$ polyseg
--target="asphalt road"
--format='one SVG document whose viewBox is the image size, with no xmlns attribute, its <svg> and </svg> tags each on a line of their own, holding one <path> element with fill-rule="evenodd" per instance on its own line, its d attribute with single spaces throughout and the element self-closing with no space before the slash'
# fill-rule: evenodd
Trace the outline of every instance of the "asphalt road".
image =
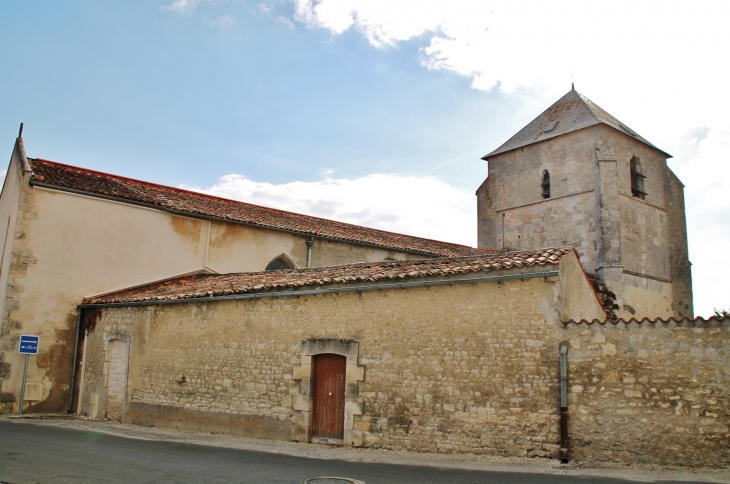
<svg viewBox="0 0 730 484">
<path fill-rule="evenodd" d="M 360 480 L 367 484 L 384 483 L 507 483 L 511 484 L 526 483 L 583 483 L 596 484 L 633 482 L 619 479 L 521 473 L 491 472 L 334 460 L 313 459 L 276 454 L 163 441 L 138 440 L 96 432 L 22 423 L 0 421 L 0 483 L 18 484 L 37 483 L 252 483 L 304 484 L 306 480 L 322 476 L 334 476 Z M 342 480 L 314 480 L 311 484 L 347 484 Z"/>
</svg>

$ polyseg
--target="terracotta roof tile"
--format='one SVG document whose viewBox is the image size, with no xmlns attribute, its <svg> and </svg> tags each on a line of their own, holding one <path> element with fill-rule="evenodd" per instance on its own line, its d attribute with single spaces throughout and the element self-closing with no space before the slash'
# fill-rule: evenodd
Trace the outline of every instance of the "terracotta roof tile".
<svg viewBox="0 0 730 484">
<path fill-rule="evenodd" d="M 643 317 L 645 318 L 623 319 L 589 320 L 584 319 L 579 321 L 572 320 L 564 321 L 564 325 L 574 324 L 589 325 L 597 324 L 603 326 L 610 324 L 617 325 L 621 324 L 623 325 L 632 323 L 641 324 L 651 324 L 655 325 L 662 324 L 681 324 L 686 323 L 693 324 L 730 323 L 730 317 L 721 317 L 715 316 L 708 318 L 698 316 L 692 319 L 690 318 L 678 318 L 672 317 L 664 319 L 660 317 L 653 318 Z"/>
<path fill-rule="evenodd" d="M 528 251 L 494 253 L 475 256 L 352 264 L 342 266 L 247 273 L 219 274 L 204 274 L 175 278 L 139 287 L 85 299 L 83 304 L 107 304 L 208 297 L 269 291 L 291 290 L 300 287 L 312 287 L 361 282 L 392 281 L 493 271 L 514 267 L 528 267 L 538 265 L 557 264 L 574 249 L 569 246 Z"/>
<path fill-rule="evenodd" d="M 340 241 L 360 243 L 389 249 L 435 256 L 449 257 L 473 255 L 494 252 L 494 250 L 478 249 L 462 245 L 411 236 L 279 210 L 123 177 L 40 159 L 28 159 L 33 171 L 31 184 L 87 194 L 93 196 L 101 196 L 194 216 L 210 217 L 232 222 Z"/>
</svg>

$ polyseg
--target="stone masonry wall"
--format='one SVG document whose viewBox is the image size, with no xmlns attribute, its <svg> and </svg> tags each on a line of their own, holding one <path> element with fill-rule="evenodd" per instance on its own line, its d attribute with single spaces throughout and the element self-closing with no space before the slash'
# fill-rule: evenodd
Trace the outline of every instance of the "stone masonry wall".
<svg viewBox="0 0 730 484">
<path fill-rule="evenodd" d="M 592 127 L 495 156 L 489 159 L 489 175 L 477 192 L 478 212 L 479 247 L 502 248 L 502 215 L 504 215 L 505 247 L 521 250 L 562 245 L 575 245 L 587 272 L 595 272 L 598 257 L 597 250 L 598 229 L 595 211 L 595 200 L 594 145 L 596 137 L 600 135 L 600 127 Z M 543 200 L 541 186 L 544 169 L 550 172 L 550 198 Z"/>
<path fill-rule="evenodd" d="M 40 335 L 39 355 L 29 360 L 27 383 L 42 386 L 39 400 L 25 399 L 24 413 L 62 412 L 68 409 L 76 332 L 77 306 L 85 297 L 207 269 L 222 273 L 260 271 L 274 258 L 284 254 L 301 267 L 307 267 L 307 238 L 288 233 L 230 223 L 205 221 L 136 206 L 31 186 L 27 172 L 17 183 L 17 200 L 11 200 L 12 192 L 6 192 L 0 204 L 0 212 L 9 213 L 11 202 L 17 205 L 17 223 L 0 222 L 10 229 L 2 262 L 6 272 L 0 272 L 3 305 L 0 326 L 0 412 L 17 412 L 23 372 L 23 356 L 16 351 L 20 334 Z M 426 257 L 408 253 L 348 243 L 316 239 L 312 253 L 312 264 L 317 266 Z"/>
<path fill-rule="evenodd" d="M 688 258 L 688 246 L 683 186 L 681 182 L 671 170 L 667 169 L 666 174 L 666 185 L 668 230 L 670 243 L 669 248 L 673 299 L 674 318 L 693 317 L 693 301 L 691 271 L 691 265 Z"/>
<path fill-rule="evenodd" d="M 690 264 L 687 258 L 686 228 L 681 184 L 667 167 L 666 154 L 608 126 L 597 125 L 490 157 L 488 177 L 477 191 L 479 247 L 509 248 L 521 250 L 560 245 L 574 245 L 587 272 L 598 274 L 616 298 L 618 317 L 626 319 L 634 317 L 692 317 Z M 647 193 L 645 201 L 632 196 L 630 163 L 633 157 L 639 158 Z M 544 200 L 541 195 L 542 172 L 550 171 L 550 198 Z"/>
<path fill-rule="evenodd" d="M 312 415 L 297 405 L 309 384 L 300 379 L 303 341 L 356 341 L 360 376 L 355 387 L 358 411 L 351 414 L 349 443 L 366 447 L 433 452 L 556 457 L 558 449 L 558 347 L 568 341 L 569 429 L 571 458 L 582 460 L 730 467 L 730 319 L 719 321 L 584 323 L 563 325 L 559 320 L 560 293 L 557 278 L 528 280 L 294 297 L 104 309 L 88 328 L 80 412 L 104 417 L 109 342 L 117 338 L 130 343 L 126 422 L 281 439 L 300 439 Z"/>
<path fill-rule="evenodd" d="M 674 314 L 671 308 L 671 303 L 673 295 L 673 284 L 643 277 L 639 277 L 628 274 L 624 274 L 623 278 L 624 284 L 623 303 L 621 315 L 624 319 L 663 318 L 672 318 Z"/>
<path fill-rule="evenodd" d="M 359 346 L 359 363 L 365 370 L 357 392 L 364 414 L 354 416 L 352 444 L 378 448 L 407 449 L 431 452 L 469 452 L 500 455 L 555 456 L 558 449 L 558 337 L 562 324 L 559 320 L 557 278 L 528 280 L 323 295 L 107 309 L 87 340 L 87 365 L 80 412 L 89 412 L 92 387 L 99 393 L 103 379 L 104 341 L 128 336 L 131 341 L 127 422 L 288 439 L 297 436 L 306 412 L 292 408 L 304 385 L 296 379 L 295 368 L 301 364 L 301 342 L 314 338 L 356 341 Z M 103 398 L 99 398 L 99 417 L 104 415 Z"/>
<path fill-rule="evenodd" d="M 569 429 L 571 453 L 577 459 L 638 463 L 719 467 L 730 467 L 730 318 L 719 321 L 713 319 L 706 321 L 633 322 L 612 324 L 568 324 L 565 330 L 566 339 L 571 343 L 568 356 L 569 400 L 570 417 Z"/>
</svg>

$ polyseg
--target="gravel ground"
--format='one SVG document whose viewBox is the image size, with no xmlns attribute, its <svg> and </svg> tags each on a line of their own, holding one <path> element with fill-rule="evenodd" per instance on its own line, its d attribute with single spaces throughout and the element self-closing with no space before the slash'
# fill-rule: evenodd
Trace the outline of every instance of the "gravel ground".
<svg viewBox="0 0 730 484">
<path fill-rule="evenodd" d="M 539 458 L 499 457 L 468 454 L 440 454 L 330 446 L 214 434 L 183 431 L 172 429 L 146 427 L 65 415 L 34 415 L 24 416 L 1 416 L 0 418 L 15 421 L 20 424 L 27 423 L 73 429 L 90 430 L 134 439 L 176 442 L 216 447 L 266 452 L 315 459 L 338 459 L 348 461 L 375 462 L 393 464 L 444 467 L 473 470 L 538 473 L 557 475 L 573 475 L 620 478 L 644 482 L 672 481 L 730 483 L 730 469 L 673 467 L 640 464 L 626 465 L 602 462 L 576 461 L 564 466 L 556 460 Z"/>
</svg>

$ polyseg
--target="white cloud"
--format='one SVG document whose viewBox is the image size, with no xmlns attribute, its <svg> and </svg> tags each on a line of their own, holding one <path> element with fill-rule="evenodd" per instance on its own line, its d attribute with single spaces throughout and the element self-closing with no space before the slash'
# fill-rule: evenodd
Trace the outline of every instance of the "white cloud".
<svg viewBox="0 0 730 484">
<path fill-rule="evenodd" d="M 326 179 L 315 182 L 297 182 L 278 184 L 255 182 L 241 175 L 233 174 L 221 177 L 212 187 L 182 187 L 227 198 L 379 229 L 474 246 L 476 242 L 476 207 L 473 193 L 455 188 L 432 177 L 419 177 L 375 174 L 356 179 Z"/>
<path fill-rule="evenodd" d="M 713 308 L 730 309 L 730 266 L 724 257 L 725 247 L 730 238 L 730 170 L 727 155 L 730 144 L 730 131 L 721 132 L 709 130 L 700 134 L 695 153 L 688 162 L 673 169 L 685 185 L 685 197 L 689 238 L 690 259 L 693 263 L 694 296 L 696 312 L 701 315 L 710 315 Z"/>
<path fill-rule="evenodd" d="M 716 175 L 727 170 L 730 151 L 727 135 L 730 131 L 730 97 L 725 93 L 730 64 L 724 61 L 730 33 L 725 24 L 730 15 L 730 2 L 666 2 L 658 9 L 654 3 L 623 0 L 602 3 L 569 0 L 512 2 L 501 0 L 285 0 L 294 5 L 294 18 L 276 18 L 293 30 L 293 20 L 313 29 L 323 29 L 336 36 L 351 29 L 357 31 L 377 49 L 389 49 L 408 39 L 424 38 L 418 61 L 427 69 L 448 71 L 469 78 L 474 89 L 497 90 L 516 106 L 509 116 L 502 120 L 499 136 L 505 140 L 568 90 L 574 73 L 576 88 L 660 147 L 677 157 L 669 162 L 685 184 L 691 259 L 693 266 L 697 314 L 710 314 L 713 305 L 730 306 L 720 286 L 714 274 L 730 273 L 730 261 L 712 256 L 729 237 L 730 213 L 723 197 L 729 187 Z M 423 214 L 397 195 L 408 192 L 408 199 L 425 198 L 431 212 L 438 213 L 436 201 L 448 202 L 447 198 L 424 196 L 420 185 L 433 187 L 434 180 L 377 175 L 384 184 L 397 179 L 405 189 L 370 198 L 364 194 L 379 193 L 370 176 L 356 180 L 328 180 L 313 184 L 265 185 L 230 174 L 209 190 L 231 190 L 234 197 L 246 192 L 259 203 L 359 223 L 436 238 L 458 234 L 459 240 L 473 245 L 476 222 L 473 214 L 463 219 L 464 227 L 424 221 Z M 181 14 L 190 14 L 198 4 L 211 0 L 174 0 L 167 8 Z M 473 212 L 473 195 L 469 194 L 469 202 L 454 213 Z M 257 4 L 261 12 L 271 12 L 273 3 Z M 456 189 L 440 184 L 445 193 Z M 233 23 L 221 17 L 221 26 Z M 456 210 L 450 205 L 442 210 Z"/>
<path fill-rule="evenodd" d="M 235 20 L 233 16 L 229 15 L 225 15 L 218 18 L 210 22 L 209 21 L 210 25 L 215 26 L 224 27 L 228 27 L 234 24 Z"/>
<path fill-rule="evenodd" d="M 285 25 L 289 30 L 294 31 L 296 28 L 295 24 L 289 19 L 286 17 L 282 16 L 278 16 L 276 20 L 281 23 Z"/>
<path fill-rule="evenodd" d="M 730 151 L 727 135 L 730 131 L 730 97 L 726 92 L 730 63 L 726 62 L 730 31 L 726 26 L 730 13 L 730 2 L 664 2 L 659 9 L 656 3 L 621 0 L 611 2 L 547 1 L 401 0 L 290 0 L 295 6 L 295 20 L 313 29 L 324 29 L 336 36 L 351 28 L 362 34 L 375 48 L 387 48 L 414 37 L 425 36 L 426 45 L 420 50 L 420 63 L 428 69 L 445 70 L 471 79 L 473 89 L 498 89 L 511 100 L 516 109 L 503 122 L 500 135 L 505 140 L 568 90 L 574 73 L 576 88 L 660 147 L 678 157 L 670 162 L 686 186 L 688 222 L 697 314 L 710 315 L 713 304 L 730 306 L 730 299 L 720 289 L 730 287 L 730 280 L 718 285 L 716 274 L 730 273 L 730 261 L 715 256 L 729 239 L 728 187 L 717 175 L 728 171 Z"/>
<path fill-rule="evenodd" d="M 635 85 L 636 80 L 670 77 L 654 69 L 674 65 L 680 57 L 692 55 L 694 69 L 700 69 L 699 59 L 714 59 L 713 42 L 729 39 L 724 25 L 730 11 L 727 3 L 671 2 L 658 9 L 653 4 L 619 1 L 598 5 L 575 0 L 546 2 L 541 0 L 521 1 L 428 0 L 417 2 L 405 0 L 292 0 L 295 6 L 295 18 L 312 28 L 323 28 L 337 35 L 352 27 L 360 32 L 376 47 L 383 47 L 431 32 L 430 45 L 423 49 L 422 63 L 431 68 L 451 70 L 474 78 L 475 88 L 488 89 L 500 83 L 501 89 L 512 93 L 518 86 L 552 85 L 557 83 L 564 91 L 571 68 L 592 78 L 596 74 L 608 80 L 620 76 Z M 697 70 L 685 73 L 696 79 Z M 710 41 L 703 51 L 697 46 Z M 691 5 L 692 19 L 688 18 L 688 9 Z"/>
<path fill-rule="evenodd" d="M 194 9 L 199 0 L 174 0 L 172 3 L 164 7 L 165 8 L 176 12 L 180 14 L 184 14 L 188 13 Z"/>
<path fill-rule="evenodd" d="M 379 0 L 295 0 L 296 19 L 311 27 L 327 29 L 338 35 L 351 27 L 357 28 L 376 48 L 391 45 L 421 34 L 425 31 L 438 29 L 444 21 L 444 14 L 449 8 L 446 3 Z M 453 0 L 448 3 L 455 7 L 460 3 L 478 3 Z"/>
</svg>

